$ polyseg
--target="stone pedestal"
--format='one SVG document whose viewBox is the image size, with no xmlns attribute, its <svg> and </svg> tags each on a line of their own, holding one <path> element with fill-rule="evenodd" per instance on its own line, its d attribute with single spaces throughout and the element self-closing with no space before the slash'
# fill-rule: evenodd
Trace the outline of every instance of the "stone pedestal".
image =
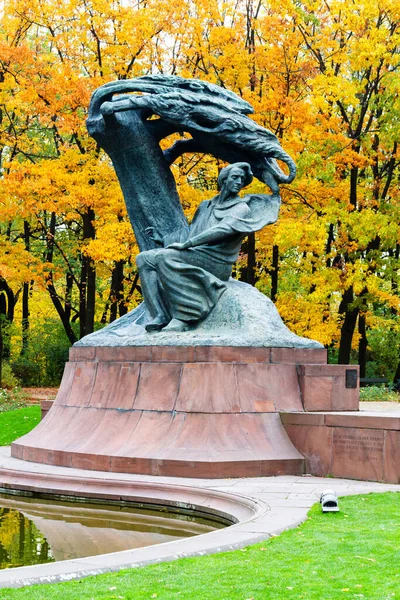
<svg viewBox="0 0 400 600">
<path fill-rule="evenodd" d="M 317 476 L 330 476 L 357 479 L 399 484 L 400 480 L 400 411 L 391 413 L 358 412 L 346 413 L 340 412 L 332 413 L 328 412 L 302 413 L 286 413 L 281 415 L 282 421 L 287 432 L 296 447 L 305 456 L 307 472 Z"/>
<path fill-rule="evenodd" d="M 49 413 L 36 429 L 12 444 L 12 455 L 20 459 L 50 464 L 105 471 L 192 477 L 237 477 L 303 473 L 305 464 L 303 457 L 292 444 L 281 422 L 280 413 L 303 412 L 305 404 L 319 406 L 313 389 L 319 386 L 324 390 L 324 405 L 334 405 L 341 388 L 346 395 L 345 380 L 345 367 L 330 367 L 326 365 L 326 351 L 321 348 L 279 348 L 192 346 L 146 346 L 106 347 L 73 347 L 58 395 Z M 353 408 L 358 396 L 357 388 L 349 396 L 349 409 Z M 307 376 L 312 376 L 314 384 L 308 392 Z M 322 378 L 320 384 L 316 373 L 320 369 Z"/>
</svg>

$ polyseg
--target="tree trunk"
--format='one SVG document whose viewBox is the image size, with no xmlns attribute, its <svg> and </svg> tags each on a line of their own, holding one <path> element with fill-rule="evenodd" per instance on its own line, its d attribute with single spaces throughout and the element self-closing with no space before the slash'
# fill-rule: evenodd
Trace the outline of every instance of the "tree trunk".
<svg viewBox="0 0 400 600">
<path fill-rule="evenodd" d="M 2 359 L 8 361 L 10 358 L 10 338 L 8 332 L 8 325 L 12 323 L 14 318 L 14 310 L 18 295 L 15 295 L 11 288 L 9 286 L 4 278 L 0 277 L 0 315 L 2 330 L 1 339 L 2 337 Z"/>
<path fill-rule="evenodd" d="M 326 256 L 330 254 L 332 249 L 332 245 L 334 241 L 334 226 L 332 222 L 329 226 L 325 252 Z M 327 258 L 326 261 L 326 267 L 330 268 L 332 266 L 332 262 L 331 258 Z"/>
<path fill-rule="evenodd" d="M 9 323 L 12 323 L 14 319 L 14 313 L 15 305 L 17 300 L 18 294 L 14 294 L 14 293 L 7 283 L 5 279 L 0 276 L 0 293 L 2 290 L 5 294 L 4 300 L 5 304 L 4 313 Z"/>
<path fill-rule="evenodd" d="M 96 290 L 96 273 L 95 269 L 94 262 L 90 259 L 87 266 L 88 271 L 87 284 L 87 300 L 86 323 L 86 334 L 92 333 L 94 330 L 95 310 Z"/>
<path fill-rule="evenodd" d="M 29 317 L 30 316 L 29 307 L 30 283 L 26 282 L 23 284 L 22 303 L 22 341 L 21 356 L 27 353 L 29 345 L 29 330 L 30 326 Z"/>
<path fill-rule="evenodd" d="M 140 274 L 136 273 L 131 287 L 126 297 L 124 305 L 125 311 L 125 315 L 128 311 L 128 307 L 134 293 L 136 289 L 142 294 L 141 289 L 138 283 L 139 279 L 139 275 Z"/>
<path fill-rule="evenodd" d="M 53 274 L 51 270 L 47 276 L 46 287 L 55 308 L 60 318 L 67 336 L 71 344 L 74 344 L 77 340 L 70 323 L 68 311 L 66 312 L 57 293 L 55 286 L 54 287 Z M 46 262 L 49 264 L 53 262 L 54 245 L 54 241 L 56 229 L 56 217 L 55 213 L 52 213 L 50 219 L 49 230 L 47 233 L 47 239 Z"/>
<path fill-rule="evenodd" d="M 22 341 L 21 356 L 27 353 L 29 344 L 29 335 L 30 323 L 29 319 L 30 315 L 29 308 L 29 304 L 30 290 L 32 283 L 24 282 L 23 286 L 22 299 Z M 24 236 L 25 248 L 29 253 L 30 247 L 30 226 L 28 222 L 24 220 Z"/>
<path fill-rule="evenodd" d="M 80 285 L 80 308 L 79 312 L 80 324 L 80 338 L 93 332 L 94 330 L 96 273 L 94 263 L 86 254 L 82 253 L 81 256 L 82 263 Z M 83 217 L 83 241 L 95 238 L 95 232 L 94 223 L 95 214 L 93 208 L 89 207 Z"/>
<path fill-rule="evenodd" d="M 367 350 L 366 320 L 365 313 L 360 313 L 358 319 L 358 330 L 360 335 L 359 342 L 359 359 L 360 373 L 360 377 L 364 378 L 366 375 Z"/>
<path fill-rule="evenodd" d="M 86 299 L 87 277 L 87 257 L 82 254 L 81 257 L 81 272 L 79 286 L 79 315 L 80 333 L 79 337 L 81 338 L 86 335 Z"/>
<path fill-rule="evenodd" d="M 276 302 L 278 290 L 279 263 L 279 248 L 277 245 L 273 245 L 272 250 L 272 267 L 270 271 L 271 277 L 271 301 Z"/>
<path fill-rule="evenodd" d="M 358 178 L 358 174 L 359 170 L 358 167 L 352 167 L 350 171 L 350 189 L 349 200 L 351 205 L 355 208 L 357 207 L 357 192 Z M 355 149 L 358 154 L 359 152 L 359 147 Z"/>
<path fill-rule="evenodd" d="M 92 97 L 87 124 L 89 133 L 109 155 L 112 161 L 122 189 L 129 217 L 132 224 L 137 242 L 141 251 L 156 247 L 146 231 L 151 226 L 162 236 L 188 226 L 179 199 L 174 178 L 156 138 L 152 135 L 151 121 L 147 122 L 140 109 L 117 113 L 104 118 L 100 112 L 102 102 L 112 99 L 113 90 L 104 86 L 96 91 Z"/>
<path fill-rule="evenodd" d="M 399 282 L 398 273 L 397 269 L 393 269 L 392 273 L 391 282 L 391 287 L 393 295 L 398 295 L 399 291 Z M 396 249 L 389 251 L 389 256 L 395 259 L 396 263 L 398 263 L 400 256 L 400 244 L 396 244 Z M 393 315 L 397 315 L 397 311 L 396 307 L 392 306 L 391 308 L 391 312 Z"/>
<path fill-rule="evenodd" d="M 100 320 L 100 322 L 102 325 L 106 325 L 107 323 L 107 316 L 109 308 L 109 304 L 108 301 L 105 305 L 102 316 Z"/>
<path fill-rule="evenodd" d="M 349 364 L 350 361 L 351 347 L 353 336 L 357 320 L 359 309 L 351 306 L 354 300 L 353 286 L 344 292 L 339 309 L 339 314 L 343 314 L 345 315 L 341 329 L 341 334 L 339 350 L 338 363 L 341 364 Z"/>
<path fill-rule="evenodd" d="M 69 322 L 71 320 L 72 304 L 72 294 L 73 282 L 73 278 L 72 274 L 68 272 L 66 275 L 66 288 L 64 308 L 66 318 Z"/>
<path fill-rule="evenodd" d="M 400 355 L 396 371 L 393 380 L 393 384 L 395 385 L 395 389 L 400 393 Z M 394 274 L 392 278 L 391 284 L 393 293 L 398 294 L 399 289 L 397 272 L 394 269 Z M 400 257 L 400 244 L 397 244 L 395 250 L 393 254 L 397 262 Z M 394 306 L 391 310 L 393 315 L 397 315 L 399 313 Z"/>
<path fill-rule="evenodd" d="M 124 268 L 125 261 L 121 260 L 115 262 L 112 274 L 110 296 L 110 323 L 116 320 L 117 316 L 121 316 L 121 305 L 124 305 L 123 290 Z"/>
<path fill-rule="evenodd" d="M 255 237 L 253 232 L 242 242 L 241 252 L 245 255 L 247 255 L 247 262 L 246 267 L 242 269 L 240 273 L 239 280 L 254 286 L 257 280 L 255 273 L 256 260 L 255 247 Z"/>
<path fill-rule="evenodd" d="M 77 337 L 72 329 L 71 324 L 67 317 L 66 313 L 55 288 L 52 279 L 52 274 L 48 278 L 46 286 L 54 306 L 60 318 L 67 336 L 71 344 L 73 344 L 77 341 Z"/>
<path fill-rule="evenodd" d="M 256 263 L 256 255 L 255 236 L 254 232 L 248 235 L 247 248 L 247 254 L 248 258 L 247 263 L 247 283 L 253 286 L 255 285 L 256 281 L 255 269 Z"/>
<path fill-rule="evenodd" d="M 395 374 L 393 379 L 393 383 L 395 386 L 396 391 L 400 393 L 400 360 L 399 360 Z"/>
</svg>

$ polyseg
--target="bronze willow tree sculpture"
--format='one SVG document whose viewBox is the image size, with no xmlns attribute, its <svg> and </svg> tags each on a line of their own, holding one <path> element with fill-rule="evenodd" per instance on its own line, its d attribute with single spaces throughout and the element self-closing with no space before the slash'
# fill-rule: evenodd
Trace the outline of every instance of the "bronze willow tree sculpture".
<svg viewBox="0 0 400 600">
<path fill-rule="evenodd" d="M 272 303 L 266 297 L 250 286 L 229 280 L 233 262 L 237 259 L 241 241 L 247 235 L 277 220 L 280 205 L 279 184 L 292 182 L 297 169 L 290 156 L 282 149 L 276 136 L 246 116 L 254 111 L 250 104 L 228 90 L 200 80 L 189 80 L 174 76 L 154 75 L 109 83 L 96 90 L 91 101 L 87 123 L 89 133 L 111 158 L 121 186 L 130 218 L 141 253 L 137 261 L 140 273 L 145 303 L 113 324 L 81 340 L 77 345 L 188 344 L 257 345 L 319 347 L 319 343 L 295 336 L 285 327 Z M 216 197 L 201 204 L 190 227 L 183 212 L 170 165 L 185 152 L 207 153 L 231 164 L 242 183 L 235 191 L 235 183 L 230 180 Z M 253 175 L 270 188 L 273 194 L 255 194 L 239 197 L 238 191 L 250 182 Z M 192 137 L 180 139 L 165 151 L 160 148 L 160 141 L 173 133 L 184 133 Z M 164 331 L 165 335 L 145 336 L 145 329 L 149 332 Z M 286 174 L 276 161 L 282 161 L 289 167 Z M 216 264 L 225 261 L 220 270 Z"/>
<path fill-rule="evenodd" d="M 246 162 L 250 164 L 253 174 L 261 181 L 271 186 L 275 180 L 279 183 L 290 183 L 296 175 L 295 163 L 280 145 L 276 136 L 250 119 L 247 115 L 254 112 L 250 104 L 228 90 L 200 80 L 189 80 L 174 76 L 155 75 L 140 77 L 134 80 L 108 83 L 96 90 L 91 101 L 87 123 L 89 133 L 111 158 L 122 188 L 129 216 L 141 251 L 155 247 L 146 230 L 153 227 L 163 236 L 186 225 L 186 220 L 181 207 L 174 179 L 169 167 L 179 156 L 186 152 L 208 153 L 229 163 Z M 192 139 L 179 140 L 163 153 L 158 143 L 170 134 L 184 131 L 191 135 Z M 280 169 L 275 159 L 280 159 L 289 166 L 288 176 Z"/>
</svg>

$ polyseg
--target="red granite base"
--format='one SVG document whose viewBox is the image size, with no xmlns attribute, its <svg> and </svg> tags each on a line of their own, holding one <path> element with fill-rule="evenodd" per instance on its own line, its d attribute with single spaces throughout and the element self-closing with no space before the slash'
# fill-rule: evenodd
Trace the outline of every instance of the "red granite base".
<svg viewBox="0 0 400 600">
<path fill-rule="evenodd" d="M 12 444 L 12 455 L 19 459 L 56 465 L 106 471 L 191 477 L 238 477 L 304 473 L 304 459 L 291 442 L 280 420 L 279 412 L 298 412 L 336 406 L 353 411 L 358 405 L 358 389 L 345 388 L 345 367 L 326 366 L 326 350 L 311 349 L 216 347 L 80 347 L 72 349 L 58 395 L 48 415 L 33 431 Z M 314 385 L 308 385 L 310 377 Z"/>
<path fill-rule="evenodd" d="M 291 440 L 307 461 L 306 471 L 317 476 L 331 476 L 354 479 L 400 484 L 400 409 L 399 412 L 380 414 L 369 412 L 347 413 L 291 413 L 281 414 L 282 421 Z"/>
</svg>

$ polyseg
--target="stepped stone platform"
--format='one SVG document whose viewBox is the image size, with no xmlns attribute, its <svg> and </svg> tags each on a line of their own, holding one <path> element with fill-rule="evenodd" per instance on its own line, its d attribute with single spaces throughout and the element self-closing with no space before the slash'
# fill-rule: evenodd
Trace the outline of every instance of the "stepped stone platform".
<svg viewBox="0 0 400 600">
<path fill-rule="evenodd" d="M 322 348 L 265 348 L 257 347 L 173 346 L 79 347 L 73 347 L 58 395 L 46 418 L 31 432 L 12 444 L 12 456 L 28 461 L 95 470 L 145 474 L 208 477 L 248 477 L 284 474 L 302 474 L 305 469 L 305 458 L 293 445 L 281 422 L 280 413 L 303 412 L 309 410 L 356 410 L 358 406 L 358 389 L 346 387 L 348 369 L 344 366 L 326 366 L 326 351 Z"/>
<path fill-rule="evenodd" d="M 329 476 L 400 484 L 400 410 L 398 406 L 396 412 L 379 412 L 371 410 L 356 412 L 339 412 L 289 413 L 281 414 L 282 423 L 291 440 L 306 460 L 306 471 L 317 476 Z"/>
</svg>

